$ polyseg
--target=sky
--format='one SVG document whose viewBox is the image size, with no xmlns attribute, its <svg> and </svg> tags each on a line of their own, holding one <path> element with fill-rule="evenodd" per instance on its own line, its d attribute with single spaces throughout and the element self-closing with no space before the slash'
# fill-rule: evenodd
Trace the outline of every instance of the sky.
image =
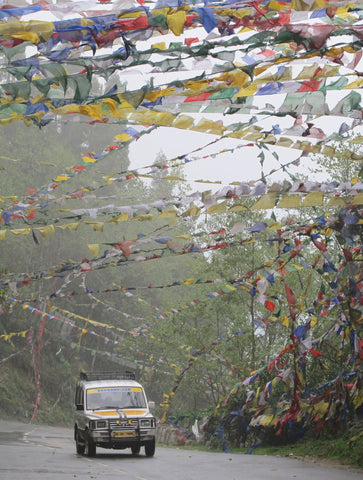
<svg viewBox="0 0 363 480">
<path fill-rule="evenodd" d="M 242 145 L 240 140 L 228 139 L 216 143 L 198 152 L 192 153 L 196 149 L 208 144 L 218 137 L 213 135 L 197 132 L 161 127 L 142 137 L 130 145 L 130 160 L 132 169 L 138 169 L 152 164 L 162 152 L 169 161 L 177 156 L 186 154 L 192 161 L 184 166 L 184 173 L 193 190 L 219 189 L 221 185 L 202 184 L 196 181 L 200 179 L 213 182 L 220 181 L 222 185 L 234 182 L 251 182 L 258 181 L 261 176 L 261 167 L 258 157 L 260 150 L 256 147 L 236 148 Z M 165 73 L 159 73 L 152 70 L 151 66 L 135 67 L 119 74 L 120 81 L 126 81 L 129 89 L 133 90 L 141 87 L 148 83 L 152 77 L 154 85 L 162 85 L 176 79 L 181 80 L 202 73 L 210 59 L 200 62 L 192 58 L 186 61 L 192 65 L 193 71 L 181 71 Z M 270 153 L 265 152 L 266 156 L 263 166 L 265 175 L 275 169 L 279 170 L 268 178 L 272 181 L 280 181 L 288 177 L 280 170 L 280 164 L 288 163 L 300 157 L 300 151 L 277 147 L 270 147 L 272 153 L 275 150 L 279 157 L 279 161 Z M 184 42 L 184 38 L 195 37 L 210 39 L 217 35 L 213 32 L 208 35 L 203 28 L 195 28 L 177 37 L 171 34 L 160 36 L 153 36 L 149 41 L 137 41 L 137 50 L 142 51 L 150 47 L 153 43 L 164 42 L 168 45 L 170 41 Z M 314 119 L 314 125 L 321 128 L 328 134 L 336 131 L 343 120 L 340 118 L 324 117 Z M 291 118 L 266 117 L 262 123 L 259 116 L 259 125 L 267 129 L 277 123 L 283 128 L 291 126 Z M 266 95 L 254 98 L 254 102 L 262 106 L 269 103 L 275 106 L 281 104 L 286 95 Z M 208 114 L 208 118 L 221 119 L 225 125 L 242 121 L 248 121 L 252 115 L 239 115 L 235 114 L 228 117 Z M 310 168 L 314 166 L 312 157 L 301 159 L 299 167 L 291 167 L 291 173 L 302 172 L 311 176 Z M 42 11 L 26 16 L 26 20 L 32 19 L 53 21 L 58 19 L 51 13 Z M 338 97 L 343 97 L 347 92 L 334 91 L 330 97 L 331 105 L 336 104 Z M 102 55 L 119 47 L 115 43 L 112 48 L 98 51 L 96 55 Z M 81 17 L 72 12 L 68 18 Z M 204 114 L 192 114 L 196 118 L 202 118 Z M 315 176 L 315 180 L 325 180 L 322 176 Z M 223 149 L 229 149 L 225 154 L 219 154 Z M 111 8 L 112 4 L 108 6 L 104 5 L 98 8 Z M 167 174 L 173 174 L 171 169 Z M 86 1 L 85 6 L 90 2 Z"/>
</svg>

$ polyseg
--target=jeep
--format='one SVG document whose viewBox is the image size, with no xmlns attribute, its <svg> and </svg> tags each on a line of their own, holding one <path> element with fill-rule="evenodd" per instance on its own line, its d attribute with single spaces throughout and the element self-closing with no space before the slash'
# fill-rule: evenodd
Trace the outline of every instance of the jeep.
<svg viewBox="0 0 363 480">
<path fill-rule="evenodd" d="M 140 451 L 141 447 L 145 448 L 146 457 L 153 457 L 155 450 L 156 420 L 149 410 L 154 406 L 153 402 L 148 403 L 142 385 L 135 381 L 135 375 L 131 372 L 126 371 L 115 373 L 107 372 L 91 373 L 81 372 L 76 387 L 75 397 L 74 438 L 76 445 L 76 452 L 93 458 L 96 454 L 96 447 L 111 449 L 123 449 L 130 448 L 133 455 L 137 455 Z"/>
</svg>

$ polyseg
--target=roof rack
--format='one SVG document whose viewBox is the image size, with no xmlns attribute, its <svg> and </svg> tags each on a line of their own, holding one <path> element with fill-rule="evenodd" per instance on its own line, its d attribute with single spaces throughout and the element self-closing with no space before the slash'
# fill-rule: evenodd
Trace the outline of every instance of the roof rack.
<svg viewBox="0 0 363 480">
<path fill-rule="evenodd" d="M 80 379 L 88 381 L 107 380 L 135 380 L 135 374 L 129 371 L 107 372 L 84 372 L 80 371 Z"/>
</svg>

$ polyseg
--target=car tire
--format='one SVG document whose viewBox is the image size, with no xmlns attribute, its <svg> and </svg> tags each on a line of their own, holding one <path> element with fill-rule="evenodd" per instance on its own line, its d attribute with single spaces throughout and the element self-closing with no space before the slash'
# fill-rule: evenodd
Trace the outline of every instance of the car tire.
<svg viewBox="0 0 363 480">
<path fill-rule="evenodd" d="M 147 457 L 151 457 L 154 456 L 155 450 L 155 439 L 148 441 L 145 444 L 145 454 Z"/>
<path fill-rule="evenodd" d="M 92 439 L 89 437 L 86 438 L 85 447 L 85 452 L 86 456 L 91 457 L 95 457 L 96 453 L 96 446 Z"/>
<path fill-rule="evenodd" d="M 140 452 L 140 445 L 135 445 L 131 447 L 132 455 L 134 456 L 139 454 Z"/>
<path fill-rule="evenodd" d="M 80 432 L 77 429 L 75 432 L 76 450 L 77 454 L 83 455 L 85 452 L 85 445 L 81 438 Z"/>
</svg>

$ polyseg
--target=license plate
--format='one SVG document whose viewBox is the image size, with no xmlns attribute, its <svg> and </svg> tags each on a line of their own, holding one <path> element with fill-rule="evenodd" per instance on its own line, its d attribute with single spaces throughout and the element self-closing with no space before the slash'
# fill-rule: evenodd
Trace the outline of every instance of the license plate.
<svg viewBox="0 0 363 480">
<path fill-rule="evenodd" d="M 116 438 L 131 437 L 135 437 L 136 435 L 135 431 L 116 431 L 112 433 L 113 437 Z"/>
</svg>

